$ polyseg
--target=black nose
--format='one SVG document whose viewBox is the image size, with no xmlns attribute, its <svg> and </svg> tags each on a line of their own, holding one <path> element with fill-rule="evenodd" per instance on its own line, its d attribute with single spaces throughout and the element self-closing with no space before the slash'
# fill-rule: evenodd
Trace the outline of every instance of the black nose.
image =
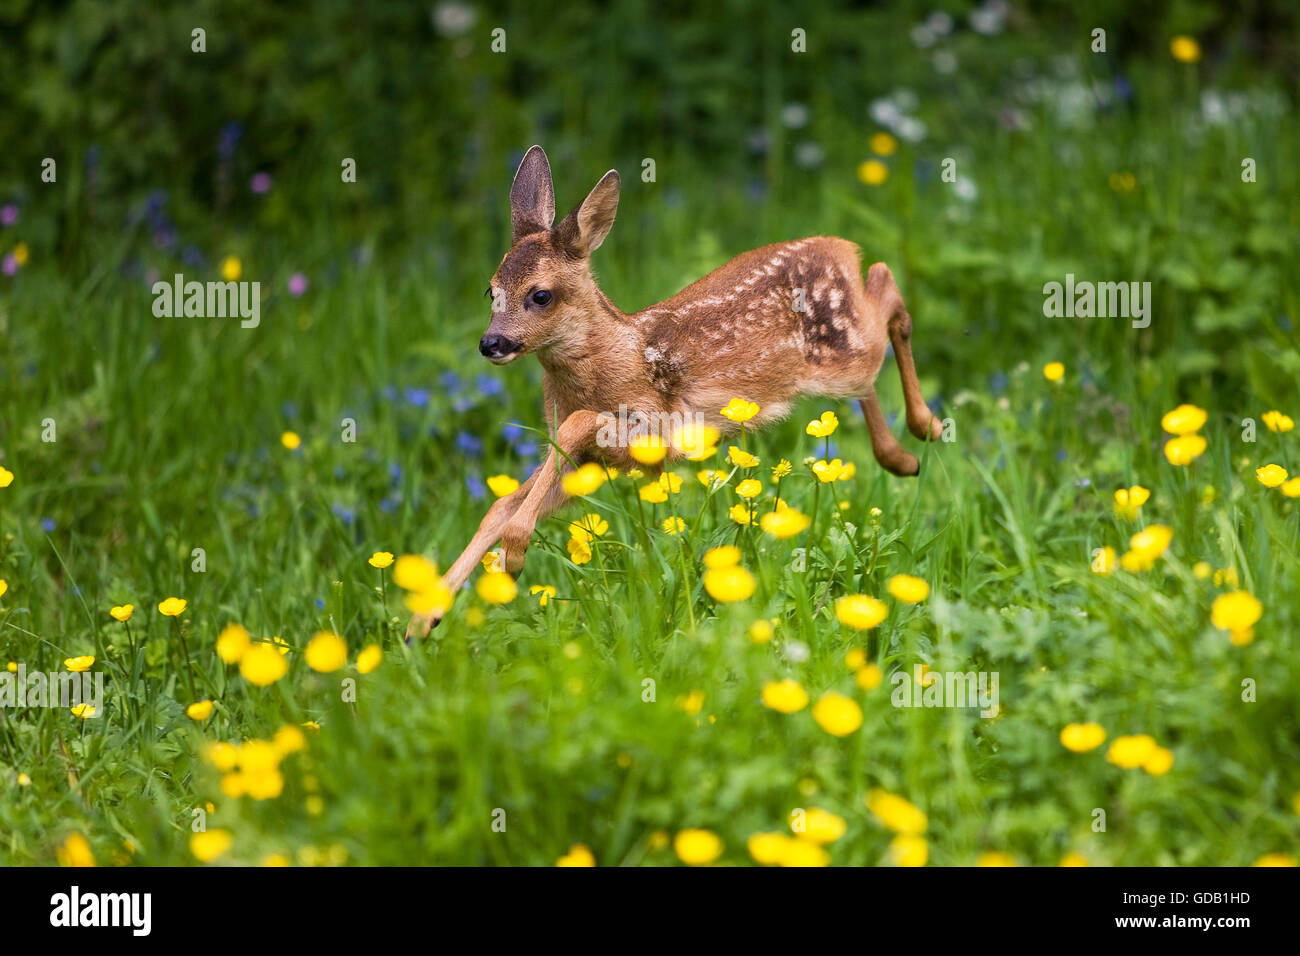
<svg viewBox="0 0 1300 956">
<path fill-rule="evenodd" d="M 513 353 L 521 348 L 522 344 L 500 335 L 494 334 L 483 335 L 479 345 L 479 352 L 486 357 L 499 357 Z"/>
</svg>

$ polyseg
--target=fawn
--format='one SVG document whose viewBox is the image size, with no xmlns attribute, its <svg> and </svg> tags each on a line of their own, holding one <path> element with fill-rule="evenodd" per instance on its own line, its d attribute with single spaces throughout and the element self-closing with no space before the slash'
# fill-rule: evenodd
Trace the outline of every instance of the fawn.
<svg viewBox="0 0 1300 956">
<path fill-rule="evenodd" d="M 943 429 L 923 400 L 911 354 L 911 320 L 890 270 L 882 262 L 871 266 L 863 283 L 857 246 L 840 238 L 816 237 L 775 244 L 744 253 L 665 301 L 629 315 L 617 309 L 595 284 L 588 258 L 603 243 L 614 221 L 620 192 L 619 173 L 610 169 L 582 202 L 553 229 L 555 206 L 550 166 L 542 148 L 534 144 L 521 161 L 510 192 L 512 241 L 491 281 L 492 319 L 478 346 L 481 354 L 499 366 L 534 353 L 544 368 L 543 401 L 553 446 L 544 462 L 516 490 L 493 503 L 468 546 L 445 574 L 444 581 L 454 596 L 493 545 L 502 542 L 504 569 L 518 575 L 536 524 L 566 503 L 561 473 L 592 459 L 623 469 L 636 466 L 627 448 L 596 442 L 602 423 L 624 406 L 647 416 L 674 414 L 684 421 L 701 421 L 724 432 L 735 425 L 719 413 L 734 396 L 759 404 L 755 427 L 785 416 L 795 398 L 806 395 L 859 398 L 878 463 L 896 476 L 916 475 L 920 464 L 888 430 L 873 385 L 891 341 L 903 384 L 908 429 L 917 439 L 938 440 Z M 441 614 L 415 615 L 407 633 L 425 636 Z M 667 462 L 681 454 L 670 448 Z"/>
</svg>

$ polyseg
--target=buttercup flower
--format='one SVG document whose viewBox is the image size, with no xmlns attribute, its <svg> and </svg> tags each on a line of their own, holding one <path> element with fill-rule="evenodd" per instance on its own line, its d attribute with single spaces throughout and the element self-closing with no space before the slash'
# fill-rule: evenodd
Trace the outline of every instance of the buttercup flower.
<svg viewBox="0 0 1300 956">
<path fill-rule="evenodd" d="M 1280 486 L 1287 480 L 1288 474 L 1286 470 L 1277 464 L 1270 463 L 1256 470 L 1257 480 L 1266 487 L 1273 488 Z"/>
<path fill-rule="evenodd" d="M 1158 746 L 1151 735 L 1127 735 L 1115 738 L 1107 752 L 1106 758 L 1108 762 L 1125 769 L 1134 769 L 1143 765 Z"/>
<path fill-rule="evenodd" d="M 1149 490 L 1141 486 L 1133 486 L 1126 489 L 1121 488 L 1115 491 L 1114 495 L 1115 509 L 1116 514 L 1129 520 L 1137 519 L 1138 510 L 1150 497 Z"/>
<path fill-rule="evenodd" d="M 890 134 L 882 131 L 875 134 L 869 139 L 869 145 L 872 151 L 878 155 L 885 156 L 890 156 L 897 150 L 897 140 Z"/>
<path fill-rule="evenodd" d="M 233 839 L 230 831 L 223 829 L 213 829 L 202 832 L 193 833 L 190 838 L 190 849 L 192 853 L 200 862 L 207 863 L 214 861 L 228 852 L 233 843 Z"/>
<path fill-rule="evenodd" d="M 341 637 L 333 632 L 320 631 L 308 643 L 304 656 L 309 667 L 320 673 L 331 673 L 345 666 L 347 662 L 347 645 Z"/>
<path fill-rule="evenodd" d="M 628 452 L 638 463 L 646 465 L 655 465 L 663 461 L 667 452 L 667 447 L 659 436 L 639 436 L 628 443 Z"/>
<path fill-rule="evenodd" d="M 589 513 L 582 518 L 570 524 L 570 533 L 572 537 L 579 538 L 589 541 L 604 535 L 608 532 L 609 526 L 606 520 L 596 513 Z"/>
<path fill-rule="evenodd" d="M 178 617 L 186 610 L 187 604 L 187 600 L 174 597 L 169 597 L 162 601 L 158 606 L 159 612 L 165 616 L 174 617 Z"/>
<path fill-rule="evenodd" d="M 502 474 L 487 477 L 486 483 L 490 491 L 498 498 L 511 494 L 519 488 L 520 482 L 511 476 Z"/>
<path fill-rule="evenodd" d="M 298 449 L 301 444 L 301 438 L 296 432 L 290 431 L 285 431 L 281 437 L 281 444 L 287 449 L 291 451 Z"/>
<path fill-rule="evenodd" d="M 1097 723 L 1073 723 L 1064 727 L 1060 733 L 1060 742 L 1068 749 L 1076 753 L 1081 753 L 1093 750 L 1100 746 L 1106 739 L 1106 733 L 1103 727 Z"/>
<path fill-rule="evenodd" d="M 760 460 L 755 456 L 733 445 L 729 447 L 728 458 L 734 465 L 744 468 L 749 468 L 754 467 L 760 464 Z"/>
<path fill-rule="evenodd" d="M 587 462 L 575 470 L 564 474 L 561 480 L 562 487 L 566 494 L 576 497 L 591 495 L 605 483 L 608 478 L 605 469 L 595 462 Z"/>
<path fill-rule="evenodd" d="M 682 518 L 677 516 L 671 516 L 663 521 L 661 526 L 663 531 L 668 534 L 673 535 L 679 534 L 685 530 L 686 524 Z"/>
<path fill-rule="evenodd" d="M 754 521 L 754 516 L 749 506 L 743 503 L 737 503 L 730 508 L 728 513 L 732 520 L 738 524 L 744 526 L 751 525 Z"/>
<path fill-rule="evenodd" d="M 378 569 L 384 569 L 390 566 L 394 560 L 393 554 L 388 552 L 376 552 L 367 560 L 370 565 Z"/>
<path fill-rule="evenodd" d="M 723 848 L 722 842 L 713 832 L 703 829 L 687 829 L 678 833 L 674 839 L 674 849 L 680 860 L 690 865 L 703 865 L 711 863 L 721 855 Z"/>
<path fill-rule="evenodd" d="M 794 508 L 784 507 L 763 515 L 760 519 L 759 524 L 763 531 L 779 539 L 784 539 L 796 536 L 809 527 L 811 519 Z"/>
<path fill-rule="evenodd" d="M 815 461 L 811 467 L 814 474 L 821 483 L 829 483 L 840 479 L 845 467 L 841 459 L 837 458 L 829 462 L 823 460 Z"/>
<path fill-rule="evenodd" d="M 81 833 L 72 833 L 65 839 L 63 843 L 56 851 L 56 857 L 61 867 L 96 867 L 96 862 L 89 843 Z"/>
<path fill-rule="evenodd" d="M 530 587 L 530 595 L 538 596 L 538 603 L 540 607 L 546 607 L 550 599 L 555 597 L 557 593 L 556 587 L 549 585 L 534 585 Z"/>
<path fill-rule="evenodd" d="M 887 180 L 889 173 L 888 167 L 877 159 L 871 159 L 859 164 L 856 171 L 858 179 L 866 185 L 875 186 L 881 185 Z"/>
<path fill-rule="evenodd" d="M 88 704 L 82 703 L 70 708 L 73 715 L 82 719 L 90 719 L 95 717 L 97 713 L 97 709 Z"/>
<path fill-rule="evenodd" d="M 287 673 L 288 665 L 283 655 L 272 644 L 257 642 L 240 659 L 240 673 L 243 678 L 256 686 L 264 687 L 274 683 L 283 677 Z"/>
<path fill-rule="evenodd" d="M 1116 553 L 1114 548 L 1106 546 L 1095 551 L 1090 567 L 1091 573 L 1102 575 L 1109 575 L 1114 569 L 1116 562 Z"/>
<path fill-rule="evenodd" d="M 124 604 L 126 605 L 112 607 L 109 612 L 111 617 L 120 622 L 126 622 L 131 618 L 134 609 L 132 604 Z"/>
<path fill-rule="evenodd" d="M 1058 382 L 1063 379 L 1065 372 L 1065 368 L 1064 364 L 1058 361 L 1053 361 L 1045 365 L 1043 369 L 1043 375 L 1049 381 L 1054 382 Z"/>
<path fill-rule="evenodd" d="M 5 488 L 10 486 L 14 479 L 14 474 L 10 471 L 2 466 L 0 466 L 0 488 Z"/>
<path fill-rule="evenodd" d="M 707 489 L 711 489 L 724 483 L 728 477 L 727 472 L 715 469 L 704 469 L 697 473 L 698 480 Z"/>
<path fill-rule="evenodd" d="M 915 604 L 925 600 L 929 593 L 929 586 L 927 582 L 920 578 L 908 575 L 894 575 L 887 583 L 887 587 L 891 595 L 900 601 L 911 604 Z"/>
<path fill-rule="evenodd" d="M 1197 62 L 1201 55 L 1199 44 L 1194 38 L 1184 35 L 1178 35 L 1171 40 L 1170 47 L 1171 55 L 1179 62 L 1189 64 Z"/>
<path fill-rule="evenodd" d="M 250 636 L 246 629 L 235 622 L 226 626 L 219 635 L 215 645 L 218 656 L 227 664 L 234 664 L 239 662 L 250 648 L 251 642 Z"/>
<path fill-rule="evenodd" d="M 358 654 L 356 661 L 357 671 L 362 674 L 369 674 L 381 664 L 383 653 L 379 644 L 370 644 Z"/>
<path fill-rule="evenodd" d="M 186 708 L 186 715 L 193 720 L 198 721 L 203 721 L 209 718 L 213 712 L 214 706 L 212 700 L 206 700 L 193 703 Z"/>
<path fill-rule="evenodd" d="M 659 475 L 658 480 L 659 485 L 669 494 L 676 494 L 680 492 L 682 484 L 682 478 L 677 473 L 666 471 Z"/>
<path fill-rule="evenodd" d="M 1182 404 L 1164 415 L 1161 420 L 1162 427 L 1165 431 L 1178 436 L 1189 435 L 1199 431 L 1204 425 L 1207 419 L 1207 412 L 1199 407 L 1189 404 Z"/>
<path fill-rule="evenodd" d="M 808 809 L 802 818 L 803 830 L 796 830 L 797 821 L 793 818 L 790 826 L 800 840 L 806 840 L 819 845 L 831 843 L 843 836 L 847 828 L 846 822 L 842 817 L 821 808 L 814 807 Z"/>
<path fill-rule="evenodd" d="M 790 474 L 792 470 L 791 462 L 784 458 L 771 468 L 771 473 L 773 481 L 779 481 Z"/>
<path fill-rule="evenodd" d="M 917 835 L 924 832 L 928 825 L 928 819 L 925 813 L 906 799 L 879 788 L 872 788 L 865 799 L 868 808 L 884 826 L 898 833 L 908 835 Z"/>
<path fill-rule="evenodd" d="M 1156 746 L 1142 763 L 1142 768 L 1149 774 L 1153 776 L 1162 776 L 1170 770 L 1174 763 L 1174 755 L 1172 751 L 1165 748 Z"/>
<path fill-rule="evenodd" d="M 812 715 L 822 729 L 835 736 L 845 736 L 857 730 L 864 720 L 860 706 L 850 698 L 835 692 L 828 692 L 821 697 L 813 707 Z"/>
<path fill-rule="evenodd" d="M 1261 602 L 1251 593 L 1240 589 L 1217 596 L 1211 607 L 1211 623 L 1216 629 L 1229 631 L 1232 644 L 1242 647 L 1253 640 L 1253 627 L 1261 619 L 1263 608 Z"/>
<path fill-rule="evenodd" d="M 765 644 L 771 641 L 774 634 L 774 627 L 770 621 L 764 619 L 760 619 L 753 622 L 748 631 L 751 641 L 758 644 Z"/>
<path fill-rule="evenodd" d="M 811 436 L 821 438 L 828 437 L 834 433 L 838 426 L 838 419 L 834 411 L 824 411 L 819 418 L 809 422 L 805 429 L 806 433 Z"/>
<path fill-rule="evenodd" d="M 762 490 L 762 485 L 760 481 L 752 478 L 748 478 L 740 482 L 736 487 L 736 494 L 743 499 L 752 499 L 758 496 Z"/>
<path fill-rule="evenodd" d="M 83 672 L 88 671 L 95 662 L 95 657 L 92 655 L 83 656 L 66 659 L 64 662 L 66 669 L 71 672 Z"/>
<path fill-rule="evenodd" d="M 567 853 L 559 858 L 556 862 L 556 867 L 596 867 L 596 862 L 594 856 L 589 848 L 583 844 L 574 844 Z"/>
<path fill-rule="evenodd" d="M 755 578 L 744 568 L 738 565 L 710 568 L 704 573 L 703 580 L 706 591 L 717 601 L 724 603 L 731 603 L 747 599 L 754 593 L 756 586 Z"/>
<path fill-rule="evenodd" d="M 435 565 L 423 556 L 404 555 L 395 562 L 392 580 L 407 593 L 405 600 L 406 607 L 415 614 L 441 614 L 451 605 L 453 596 L 441 578 Z"/>
<path fill-rule="evenodd" d="M 835 612 L 837 619 L 843 624 L 856 630 L 867 630 L 875 627 L 884 620 L 888 612 L 887 606 L 877 599 L 867 595 L 858 594 L 841 597 L 836 601 Z"/>
<path fill-rule="evenodd" d="M 658 481 L 642 485 L 638 490 L 639 497 L 644 501 L 654 504 L 662 503 L 668 501 L 668 493 Z"/>
<path fill-rule="evenodd" d="M 1289 479 L 1282 484 L 1280 490 L 1285 496 L 1293 498 L 1300 497 L 1300 476 Z"/>
<path fill-rule="evenodd" d="M 759 406 L 753 402 L 749 402 L 739 398 L 732 398 L 726 408 L 721 409 L 721 414 L 736 423 L 743 423 L 752 419 L 759 412 Z"/>
<path fill-rule="evenodd" d="M 1292 418 L 1276 410 L 1272 410 L 1263 414 L 1261 417 L 1264 424 L 1270 431 L 1279 432 L 1289 432 L 1295 427 Z"/>
<path fill-rule="evenodd" d="M 517 586 L 513 577 L 507 573 L 501 572 L 491 572 L 480 577 L 476 585 L 476 592 L 483 601 L 490 604 L 504 604 L 514 600 L 517 594 Z"/>
<path fill-rule="evenodd" d="M 242 272 L 242 265 L 239 259 L 234 256 L 228 256 L 221 262 L 221 273 L 223 278 L 228 282 L 233 282 L 238 280 Z"/>
<path fill-rule="evenodd" d="M 726 545 L 711 549 L 704 554 L 702 561 L 706 568 L 722 568 L 738 564 L 741 556 L 739 549 L 733 545 Z"/>
<path fill-rule="evenodd" d="M 804 708 L 808 702 L 808 694 L 797 681 L 791 678 L 787 678 L 782 680 L 765 684 L 762 690 L 761 699 L 764 705 L 781 713 L 786 714 L 794 713 Z"/>
<path fill-rule="evenodd" d="M 1130 542 L 1130 550 L 1121 557 L 1120 562 L 1123 568 L 1130 571 L 1145 571 L 1154 566 L 1154 562 L 1166 551 L 1172 539 L 1173 533 L 1169 527 L 1161 525 L 1151 525 L 1131 537 Z"/>
<path fill-rule="evenodd" d="M 874 663 L 867 663 L 855 672 L 855 682 L 863 690 L 873 690 L 880 686 L 883 681 L 883 672 L 879 666 Z"/>
<path fill-rule="evenodd" d="M 585 564 L 592 560 L 593 555 L 589 543 L 584 539 L 572 538 L 566 543 L 566 547 L 574 564 L 579 565 Z"/>
</svg>

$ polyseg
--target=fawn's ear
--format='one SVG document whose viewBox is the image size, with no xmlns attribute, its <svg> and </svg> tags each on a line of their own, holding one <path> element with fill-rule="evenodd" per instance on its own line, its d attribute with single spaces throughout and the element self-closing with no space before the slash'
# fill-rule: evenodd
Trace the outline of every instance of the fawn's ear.
<svg viewBox="0 0 1300 956">
<path fill-rule="evenodd" d="M 620 190 L 620 178 L 617 170 L 610 170 L 596 185 L 582 203 L 567 215 L 557 228 L 558 237 L 566 249 L 574 255 L 585 257 L 599 247 L 611 229 L 616 215 Z"/>
<path fill-rule="evenodd" d="M 555 217 L 554 193 L 550 168 L 545 152 L 539 145 L 533 145 L 524 156 L 514 178 L 510 194 L 512 242 L 516 242 L 524 236 L 550 229 Z"/>
</svg>

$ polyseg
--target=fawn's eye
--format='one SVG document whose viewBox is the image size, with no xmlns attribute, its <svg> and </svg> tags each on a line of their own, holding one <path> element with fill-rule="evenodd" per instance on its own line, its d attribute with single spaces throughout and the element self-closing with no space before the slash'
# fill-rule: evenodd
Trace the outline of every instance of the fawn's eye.
<svg viewBox="0 0 1300 956">
<path fill-rule="evenodd" d="M 537 290 L 531 295 L 532 302 L 539 306 L 546 306 L 551 302 L 552 298 L 551 292 L 544 290 Z"/>
</svg>

